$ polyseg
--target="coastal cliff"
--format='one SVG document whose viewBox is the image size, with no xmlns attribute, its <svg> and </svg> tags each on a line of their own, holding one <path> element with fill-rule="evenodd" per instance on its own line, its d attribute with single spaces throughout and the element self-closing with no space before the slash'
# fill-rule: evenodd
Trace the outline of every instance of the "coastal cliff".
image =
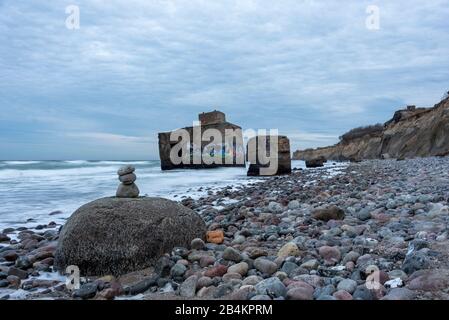
<svg viewBox="0 0 449 320">
<path fill-rule="evenodd" d="M 413 106 L 409 106 L 405 109 L 397 111 L 391 120 L 382 125 L 354 129 L 341 137 L 340 142 L 332 146 L 314 149 L 300 150 L 293 153 L 293 160 L 309 160 L 321 157 L 331 160 L 351 160 L 393 158 L 408 158 L 449 155 L 449 96 L 431 108 L 417 108 Z"/>
</svg>

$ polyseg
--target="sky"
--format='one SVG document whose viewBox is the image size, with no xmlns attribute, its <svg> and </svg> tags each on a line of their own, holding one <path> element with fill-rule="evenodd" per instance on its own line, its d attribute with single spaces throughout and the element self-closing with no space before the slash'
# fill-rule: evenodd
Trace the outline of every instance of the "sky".
<svg viewBox="0 0 449 320">
<path fill-rule="evenodd" d="M 0 160 L 64 160 L 68 159 L 117 160 L 158 159 L 157 133 L 191 125 L 200 112 L 217 109 L 226 113 L 227 120 L 248 129 L 277 129 L 291 139 L 292 150 L 336 144 L 340 135 L 354 127 L 388 121 L 395 110 L 410 104 L 429 107 L 438 102 L 449 87 L 449 0 L 340 1 L 284 0 L 275 1 L 257 0 L 77 0 L 0 0 Z M 372 13 L 366 9 L 373 5 L 379 9 L 378 29 L 366 24 Z M 73 28 L 72 11 L 66 12 L 68 5 L 79 8 L 79 28 Z"/>
</svg>

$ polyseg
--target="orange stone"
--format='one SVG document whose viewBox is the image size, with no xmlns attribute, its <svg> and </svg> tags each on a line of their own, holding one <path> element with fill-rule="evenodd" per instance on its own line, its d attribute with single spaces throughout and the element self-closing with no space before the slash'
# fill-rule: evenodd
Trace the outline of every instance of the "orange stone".
<svg viewBox="0 0 449 320">
<path fill-rule="evenodd" d="M 206 234 L 206 236 L 207 242 L 212 243 L 218 244 L 222 244 L 224 240 L 224 232 L 221 230 L 215 230 L 213 231 L 208 231 Z"/>
</svg>

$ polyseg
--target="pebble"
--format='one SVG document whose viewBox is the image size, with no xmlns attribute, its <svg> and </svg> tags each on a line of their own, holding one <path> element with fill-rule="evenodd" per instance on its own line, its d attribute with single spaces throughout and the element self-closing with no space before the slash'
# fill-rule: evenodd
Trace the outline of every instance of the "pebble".
<svg viewBox="0 0 449 320">
<path fill-rule="evenodd" d="M 240 262 L 243 259 L 239 251 L 231 247 L 226 247 L 226 248 L 223 253 L 223 259 L 236 262 Z"/>
<path fill-rule="evenodd" d="M 10 267 L 8 273 L 8 275 L 13 275 L 19 277 L 21 279 L 26 279 L 28 276 L 28 272 L 25 271 L 14 267 Z"/>
<path fill-rule="evenodd" d="M 257 258 L 254 262 L 254 267 L 258 270 L 264 274 L 266 274 L 270 275 L 276 272 L 278 268 L 277 264 L 267 259 L 260 257 L 261 258 Z"/>
<path fill-rule="evenodd" d="M 195 297 L 198 280 L 198 276 L 194 275 L 192 275 L 183 282 L 179 287 L 179 293 L 181 297 L 187 298 L 191 298 Z"/>
<path fill-rule="evenodd" d="M 125 175 L 119 176 L 119 181 L 123 183 L 125 185 L 129 185 L 133 184 L 136 180 L 137 178 L 135 174 L 134 173 L 130 173 Z"/>
<path fill-rule="evenodd" d="M 405 288 L 393 288 L 388 294 L 384 296 L 381 300 L 414 300 L 416 296 L 415 292 L 409 289 Z"/>
<path fill-rule="evenodd" d="M 11 240 L 10 237 L 9 237 L 4 233 L 0 233 L 0 242 L 9 242 Z"/>
<path fill-rule="evenodd" d="M 19 288 L 21 283 L 21 279 L 17 276 L 13 275 L 9 275 L 6 279 L 12 287 Z"/>
<path fill-rule="evenodd" d="M 247 263 L 246 262 L 242 262 L 237 264 L 236 264 L 229 267 L 227 271 L 229 273 L 236 273 L 242 275 L 240 276 L 244 276 L 247 274 L 249 267 Z"/>
<path fill-rule="evenodd" d="M 28 257 L 24 256 L 20 256 L 15 262 L 15 266 L 18 268 L 25 270 L 31 267 L 32 267 L 32 263 Z"/>
<path fill-rule="evenodd" d="M 203 240 L 198 238 L 191 240 L 191 248 L 195 250 L 203 250 L 205 248 L 205 244 Z"/>
<path fill-rule="evenodd" d="M 291 201 L 290 201 L 288 205 L 288 209 L 292 210 L 299 209 L 301 205 L 299 201 L 297 200 L 293 200 Z"/>
<path fill-rule="evenodd" d="M 173 277 L 179 277 L 183 276 L 186 271 L 187 271 L 187 267 L 185 265 L 178 263 L 177 263 L 171 268 L 170 273 L 170 275 Z"/>
<path fill-rule="evenodd" d="M 339 291 L 333 293 L 333 297 L 334 297 L 338 300 L 344 300 L 348 301 L 349 300 L 353 300 L 353 299 L 352 295 L 348 292 L 343 290 L 339 290 Z"/>
<path fill-rule="evenodd" d="M 268 206 L 268 211 L 270 211 L 272 213 L 281 213 L 283 210 L 283 206 L 276 202 L 270 202 Z"/>
<path fill-rule="evenodd" d="M 375 297 L 372 291 L 368 289 L 365 285 L 362 285 L 358 286 L 352 296 L 353 296 L 354 300 L 374 300 Z"/>
<path fill-rule="evenodd" d="M 449 286 L 449 270 L 445 269 L 437 269 L 435 270 L 421 270 L 416 272 L 410 276 L 410 280 L 407 286 L 410 290 L 429 291 L 436 291 L 441 290 Z"/>
<path fill-rule="evenodd" d="M 335 220 L 343 220 L 345 217 L 345 212 L 340 208 L 336 206 L 330 206 L 322 208 L 316 209 L 312 211 L 312 217 L 315 219 L 324 221 Z"/>
<path fill-rule="evenodd" d="M 77 298 L 85 299 L 89 299 L 94 297 L 96 294 L 98 287 L 96 283 L 90 282 L 92 283 L 87 283 L 82 285 L 79 289 L 74 291 L 73 296 Z"/>
<path fill-rule="evenodd" d="M 212 231 L 208 231 L 206 234 L 207 242 L 216 244 L 220 244 L 224 242 L 224 234 L 222 230 L 214 230 Z"/>
<path fill-rule="evenodd" d="M 287 290 L 284 284 L 276 277 L 272 277 L 267 279 L 263 280 L 255 285 L 255 288 L 258 295 L 267 295 L 271 297 L 283 297 L 287 294 Z"/>
<path fill-rule="evenodd" d="M 319 254 L 324 260 L 326 264 L 333 265 L 339 262 L 341 258 L 341 254 L 339 249 L 337 247 L 323 246 L 319 248 Z"/>
<path fill-rule="evenodd" d="M 212 278 L 204 276 L 203 276 L 199 278 L 197 284 L 197 288 L 200 289 L 202 288 L 211 286 L 214 282 Z"/>
<path fill-rule="evenodd" d="M 295 287 L 287 291 L 287 299 L 290 300 L 313 300 L 313 290 L 311 291 L 305 288 L 301 287 Z"/>
<path fill-rule="evenodd" d="M 204 276 L 207 276 L 212 278 L 217 277 L 221 277 L 225 274 L 227 273 L 227 269 L 229 268 L 223 265 L 218 265 L 211 268 L 204 272 Z"/>
<path fill-rule="evenodd" d="M 357 212 L 356 215 L 357 218 L 362 221 L 366 221 L 370 219 L 371 219 L 371 214 L 372 208 L 368 207 L 369 208 L 365 208 Z"/>
<path fill-rule="evenodd" d="M 312 270 L 317 269 L 319 265 L 319 264 L 318 260 L 314 259 L 311 259 L 307 261 L 303 263 L 302 263 L 300 267 L 305 269 Z"/>
<path fill-rule="evenodd" d="M 264 279 L 258 276 L 254 275 L 253 276 L 249 276 L 244 279 L 242 283 L 242 285 L 255 285 L 263 280 Z"/>
<path fill-rule="evenodd" d="M 357 282 L 351 279 L 344 279 L 338 283 L 337 290 L 340 290 L 345 291 L 351 294 L 356 290 L 357 286 Z"/>
<path fill-rule="evenodd" d="M 406 257 L 403 263 L 402 268 L 403 271 L 408 274 L 412 274 L 414 272 L 419 270 L 428 268 L 430 264 L 429 259 L 426 253 L 422 251 L 416 251 L 418 252 L 413 252 L 406 256 Z"/>
<path fill-rule="evenodd" d="M 285 258 L 291 256 L 298 256 L 300 255 L 300 251 L 298 247 L 295 243 L 291 242 L 290 242 L 286 244 L 278 251 L 278 257 Z"/>
<path fill-rule="evenodd" d="M 135 167 L 131 165 L 127 165 L 122 167 L 117 171 L 117 174 L 120 176 L 122 176 L 133 173 L 135 171 Z"/>
</svg>

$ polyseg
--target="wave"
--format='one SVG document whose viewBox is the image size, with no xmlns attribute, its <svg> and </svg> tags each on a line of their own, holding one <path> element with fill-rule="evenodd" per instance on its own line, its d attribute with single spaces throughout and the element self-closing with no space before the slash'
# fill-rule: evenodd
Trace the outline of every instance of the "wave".
<svg viewBox="0 0 449 320">
<path fill-rule="evenodd" d="M 78 165 L 90 163 L 86 160 L 68 160 L 63 162 L 66 162 L 64 163 L 74 164 Z"/>
<path fill-rule="evenodd" d="M 7 165 L 25 165 L 36 164 L 41 163 L 41 161 L 4 161 L 3 163 Z"/>
</svg>

